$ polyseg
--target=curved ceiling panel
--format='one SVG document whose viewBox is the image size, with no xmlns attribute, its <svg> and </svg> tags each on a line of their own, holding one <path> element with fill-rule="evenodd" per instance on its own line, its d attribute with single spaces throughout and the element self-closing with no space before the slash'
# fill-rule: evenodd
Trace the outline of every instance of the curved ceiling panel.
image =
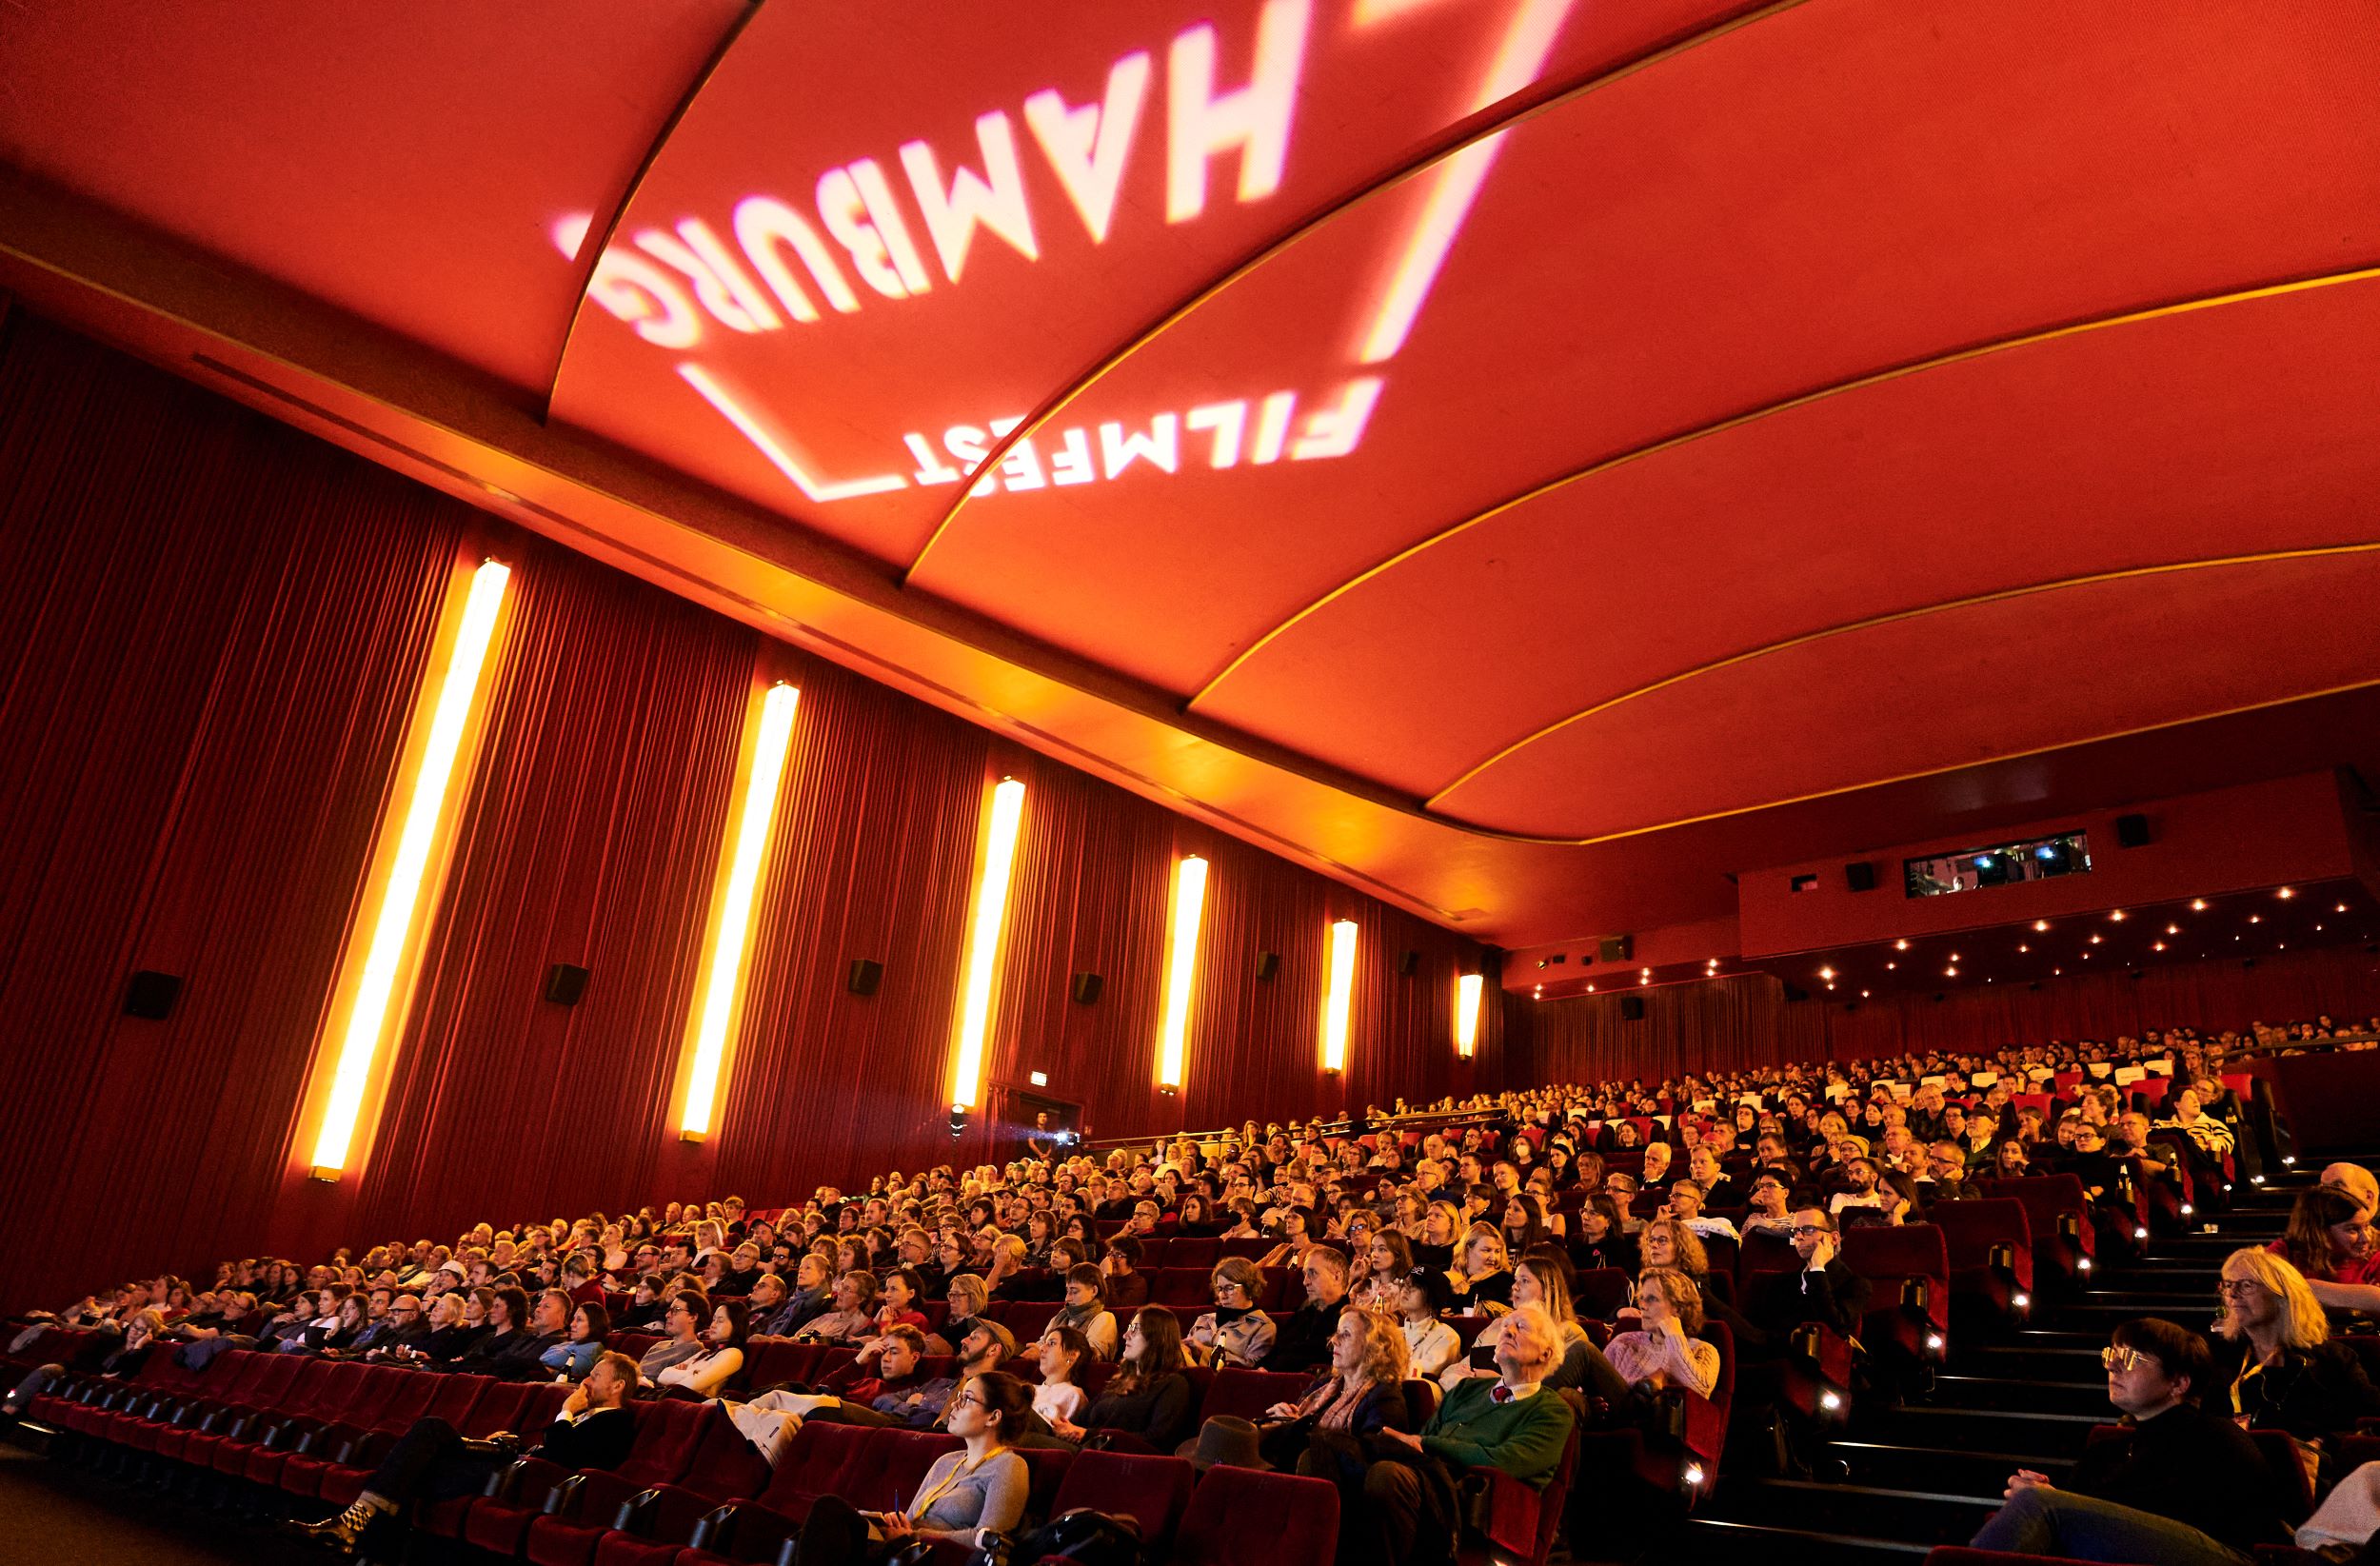
<svg viewBox="0 0 2380 1566">
<path fill-rule="evenodd" d="M 1606 469 L 1485 520 L 1369 579 L 1279 636 L 1200 703 L 1201 713 L 1425 798 L 1517 740 L 1570 714 L 1757 649 L 1871 619 L 2053 582 L 2181 562 L 2380 539 L 2380 455 L 2358 387 L 2380 351 L 2380 278 L 2142 320 L 1963 360 L 1803 405 Z M 1566 820 L 1590 809 L 1588 798 L 1548 796 L 1546 813 Z M 2125 727 L 2112 701 L 2100 727 Z"/>
<path fill-rule="evenodd" d="M 1444 815 L 1499 829 L 1563 838 L 1603 836 L 1964 766 L 2121 732 L 2186 722 L 2296 695 L 2380 682 L 2380 635 L 2369 609 L 2380 597 L 2380 548 L 2362 554 L 2218 566 L 2106 581 L 1920 615 L 1797 644 L 1614 704 L 1510 753 L 1435 802 Z"/>
<path fill-rule="evenodd" d="M 843 0 L 763 9 L 672 135 L 614 237 L 557 385 L 556 414 L 905 566 L 923 545 L 988 441 L 1234 265 L 1428 149 L 1476 114 L 1749 9 L 1744 0 L 1669 0 L 1614 8 L 1571 0 L 1239 0 L 1087 6 L 1061 1 L 927 8 L 888 27 L 882 5 Z M 1131 503 L 1096 429 L 1036 456 L 1040 486 L 1101 506 Z M 561 270 L 580 240 L 580 215 L 558 204 L 542 216 Z"/>
<path fill-rule="evenodd" d="M 2274 15 L 2223 2 L 2134 8 L 2076 30 L 2064 9 L 2017 1 L 1939 8 L 1879 0 L 1832 0 L 1769 15 L 1532 117 L 1478 150 L 1494 155 L 1408 337 L 1381 336 L 1402 257 L 1461 158 L 1333 220 L 1216 295 L 1061 411 L 1035 441 L 1179 421 L 1180 450 L 1112 486 L 972 496 L 914 580 L 921 585 L 1170 691 L 1193 692 L 1268 625 L 1455 519 L 1588 462 L 1815 388 L 2012 333 L 2380 259 L 2380 140 L 2356 36 L 2380 49 L 2380 18 L 2335 5 Z M 1283 460 L 1263 468 L 1250 433 L 1272 395 L 1297 398 Z M 1574 557 L 1514 564 L 1556 573 L 1584 564 Z M 1860 572 L 1890 567 L 1851 550 Z"/>
<path fill-rule="evenodd" d="M 739 0 L 677 0 L 648 7 L 529 0 L 407 13 L 295 0 L 247 0 L 236 6 L 80 0 L 0 7 L 0 59 L 8 62 L 0 107 L 0 159 L 540 394 L 562 348 L 578 287 L 531 214 L 537 206 L 603 209 L 616 204 L 689 84 L 742 9 Z"/>
</svg>

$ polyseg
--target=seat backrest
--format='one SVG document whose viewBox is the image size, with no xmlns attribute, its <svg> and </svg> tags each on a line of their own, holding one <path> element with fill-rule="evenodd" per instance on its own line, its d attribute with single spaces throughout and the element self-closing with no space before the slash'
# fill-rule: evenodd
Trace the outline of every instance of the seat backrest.
<svg viewBox="0 0 2380 1566">
<path fill-rule="evenodd" d="M 1168 1265 L 1173 1268 L 1193 1268 L 1208 1274 L 1219 1259 L 1220 1242 L 1212 1238 L 1178 1237 L 1171 1241 L 1168 1253 Z"/>
<path fill-rule="evenodd" d="M 1455 1332 L 1464 1353 L 1468 1355 L 1474 1342 L 1492 1318 L 1482 1314 L 1448 1317 L 1444 1320 Z"/>
<path fill-rule="evenodd" d="M 722 1404 L 714 1401 L 698 1405 L 704 1416 L 698 1423 L 701 1437 L 678 1482 L 684 1488 L 710 1499 L 721 1501 L 754 1497 L 768 1486 L 772 1476 L 768 1461 L 737 1428 Z"/>
<path fill-rule="evenodd" d="M 220 1355 L 198 1388 L 209 1397 L 230 1404 L 245 1404 L 255 1388 L 272 1368 L 274 1357 L 250 1351 L 235 1350 Z"/>
<path fill-rule="evenodd" d="M 1760 1230 L 1746 1235 L 1740 1244 L 1737 1261 L 1737 1279 L 1741 1281 L 1764 1273 L 1798 1271 L 1802 1265 L 1798 1253 L 1789 1238 L 1769 1230 Z"/>
<path fill-rule="evenodd" d="M 708 1416 L 715 1412 L 713 1405 L 674 1399 L 633 1403 L 638 1422 L 637 1434 L 628 1457 L 618 1471 L 622 1479 L 639 1487 L 676 1481 L 685 1471 L 704 1433 Z"/>
<path fill-rule="evenodd" d="M 374 1364 L 362 1367 L 363 1373 L 347 1401 L 337 1412 L 336 1417 L 341 1422 L 363 1428 L 374 1428 L 387 1404 L 407 1383 L 415 1378 L 416 1373 L 399 1367 Z"/>
<path fill-rule="evenodd" d="M 1152 1279 L 1151 1301 L 1180 1313 L 1193 1313 L 1205 1303 L 1209 1295 L 1209 1270 L 1201 1268 L 1166 1267 L 1156 1273 Z"/>
<path fill-rule="evenodd" d="M 1006 1326 L 1021 1343 L 1039 1340 L 1061 1305 L 1055 1302 L 1014 1300 L 996 1303 L 987 1308 L 987 1314 Z"/>
<path fill-rule="evenodd" d="M 1576 1273 L 1573 1287 L 1573 1301 L 1578 1315 L 1610 1319 L 1628 1299 L 1632 1279 L 1623 1268 L 1597 1267 Z"/>
<path fill-rule="evenodd" d="M 1032 1521 L 1045 1520 L 1051 1515 L 1051 1505 L 1076 1455 L 1071 1450 L 1062 1448 L 1017 1448 L 1018 1455 L 1026 1462 L 1029 1477 L 1026 1517 Z"/>
<path fill-rule="evenodd" d="M 964 1446 L 959 1437 L 945 1434 L 905 1431 L 894 1428 L 867 1428 L 859 1448 L 838 1476 L 834 1493 L 862 1510 L 893 1510 L 907 1505 L 925 1471 L 942 1453 Z"/>
<path fill-rule="evenodd" d="M 1218 1243 L 1219 1259 L 1225 1257 L 1239 1257 L 1253 1260 L 1259 1259 L 1275 1248 L 1278 1242 L 1261 1238 L 1221 1239 Z"/>
<path fill-rule="evenodd" d="M 259 1374 L 236 1401 L 239 1406 L 255 1409 L 280 1409 L 304 1371 L 320 1365 L 320 1361 L 303 1360 L 294 1356 L 262 1355 L 266 1362 Z"/>
<path fill-rule="evenodd" d="M 308 1358 L 282 1389 L 273 1406 L 284 1415 L 305 1417 L 315 1417 L 326 1387 L 336 1375 L 350 1384 L 364 1367 Z"/>
<path fill-rule="evenodd" d="M 401 1434 L 426 1412 L 433 1399 L 449 1378 L 389 1367 L 397 1380 L 390 1394 L 381 1404 L 368 1428 L 387 1434 Z"/>
<path fill-rule="evenodd" d="M 1894 1226 L 1866 1226 L 1845 1230 L 1841 1236 L 1843 1259 L 1855 1272 L 1868 1279 L 1895 1280 L 1909 1277 L 1924 1277 L 1948 1286 L 1949 1260 L 1943 1230 L 1933 1223 Z"/>
<path fill-rule="evenodd" d="M 497 1384 L 490 1378 L 469 1375 L 442 1375 L 422 1373 L 422 1379 L 431 1386 L 430 1399 L 420 1412 L 420 1417 L 434 1417 L 444 1419 L 460 1431 L 466 1430 L 473 1407 L 486 1388 Z"/>
<path fill-rule="evenodd" d="M 1265 1409 L 1279 1402 L 1295 1402 L 1313 1387 L 1315 1378 L 1306 1374 L 1234 1368 L 1218 1369 L 1199 1408 L 1199 1421 L 1217 1417 L 1235 1417 L 1261 1422 Z"/>
<path fill-rule="evenodd" d="M 2252 1430 L 2247 1433 L 2262 1453 L 2276 1478 L 2284 1506 L 2284 1519 L 2292 1529 L 2304 1522 L 2316 1505 L 2312 1483 L 2296 1443 L 2287 1432 L 2279 1430 Z"/>
<path fill-rule="evenodd" d="M 1050 1505 L 1053 1516 L 1082 1506 L 1132 1516 L 1140 1524 L 1144 1559 L 1164 1560 L 1180 1519 L 1189 1505 L 1197 1475 L 1187 1460 L 1179 1457 L 1087 1450 L 1075 1456 Z"/>
<path fill-rule="evenodd" d="M 524 1391 L 512 1428 L 528 1442 L 536 1440 L 558 1415 L 573 1389 L 565 1385 L 547 1382 L 531 1384 Z"/>
<path fill-rule="evenodd" d="M 517 1422 L 524 1401 L 530 1390 L 527 1385 L 499 1381 L 489 1378 L 472 1377 L 483 1383 L 481 1394 L 469 1404 L 466 1421 L 458 1424 L 461 1434 L 473 1438 L 484 1437 L 501 1431 L 517 1431 Z"/>
<path fill-rule="evenodd" d="M 867 1427 L 810 1421 L 798 1428 L 781 1450 L 771 1479 L 762 1497 L 763 1502 L 783 1511 L 795 1500 L 837 1492 L 840 1477 L 870 1432 Z"/>
<path fill-rule="evenodd" d="M 1303 1566 L 1334 1559 L 1339 1531 L 1339 1496 L 1337 1486 L 1328 1480 L 1218 1465 L 1209 1469 L 1197 1486 L 1181 1522 L 1173 1556 L 1177 1566 Z"/>
<path fill-rule="evenodd" d="M 2031 1224 L 2023 1203 L 2012 1198 L 1980 1198 L 1936 1204 L 1929 1213 L 1934 1223 L 1942 1230 L 1951 1266 L 1955 1269 L 1989 1266 L 1994 1245 L 2008 1245 L 2018 1285 L 2030 1289 L 2033 1278 Z"/>
</svg>

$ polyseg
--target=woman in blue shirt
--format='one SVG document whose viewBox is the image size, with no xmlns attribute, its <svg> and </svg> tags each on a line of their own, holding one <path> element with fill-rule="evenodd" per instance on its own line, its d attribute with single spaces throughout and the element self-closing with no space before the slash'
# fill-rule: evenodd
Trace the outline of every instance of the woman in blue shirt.
<svg viewBox="0 0 2380 1566">
<path fill-rule="evenodd" d="M 543 1365 L 559 1380 L 575 1382 L 584 1378 L 603 1353 L 610 1322 L 605 1306 L 597 1303 L 583 1303 L 574 1308 L 565 1340 L 545 1350 L 540 1358 Z"/>
</svg>

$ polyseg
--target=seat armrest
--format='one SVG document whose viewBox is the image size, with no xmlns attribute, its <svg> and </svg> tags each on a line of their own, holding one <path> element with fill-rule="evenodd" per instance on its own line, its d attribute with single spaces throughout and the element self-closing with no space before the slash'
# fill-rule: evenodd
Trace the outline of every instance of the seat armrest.
<svg viewBox="0 0 2380 1566">
<path fill-rule="evenodd" d="M 566 1516 L 571 1515 L 579 1495 L 585 1485 L 585 1474 L 582 1472 L 568 1475 L 550 1487 L 542 1508 L 545 1516 Z"/>
<path fill-rule="evenodd" d="M 690 1549 L 725 1555 L 724 1547 L 744 1503 L 731 1501 L 718 1506 L 698 1520 L 688 1540 Z"/>
<path fill-rule="evenodd" d="M 484 1494 L 488 1497 L 510 1502 L 540 1485 L 549 1488 L 560 1483 L 565 1477 L 565 1472 L 546 1459 L 524 1456 L 492 1474 Z"/>
<path fill-rule="evenodd" d="M 1470 1515 L 1478 1532 L 1509 1559 L 1529 1560 L 1536 1557 L 1541 1501 L 1541 1493 L 1497 1469 L 1475 1469 L 1465 1476 L 1466 1488 L 1474 1478 L 1479 1481 L 1478 1496 Z"/>
</svg>

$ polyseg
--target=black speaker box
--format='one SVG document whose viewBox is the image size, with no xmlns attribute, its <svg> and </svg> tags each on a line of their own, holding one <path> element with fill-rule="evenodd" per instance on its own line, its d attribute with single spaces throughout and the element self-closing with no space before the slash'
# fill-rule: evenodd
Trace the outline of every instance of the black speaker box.
<svg viewBox="0 0 2380 1566">
<path fill-rule="evenodd" d="M 127 1015 L 149 1020 L 164 1020 L 169 1016 L 183 981 L 180 977 L 160 972 L 144 970 L 133 973 L 128 984 L 123 1007 Z"/>
<path fill-rule="evenodd" d="M 1256 976 L 1259 981 L 1270 982 L 1276 979 L 1279 965 L 1279 954 L 1270 951 L 1259 951 L 1256 963 Z"/>
<path fill-rule="evenodd" d="M 1809 992 L 1797 986 L 1787 983 L 1784 987 L 1784 999 L 1789 1002 L 1800 1002 L 1809 1000 Z"/>
<path fill-rule="evenodd" d="M 1629 935 L 1603 937 L 1598 943 L 1599 960 L 1605 962 L 1618 962 L 1631 961 L 1633 954 L 1633 940 Z"/>
<path fill-rule="evenodd" d="M 1646 1005 L 1642 998 L 1631 995 L 1621 997 L 1621 1015 L 1624 1021 L 1642 1021 L 1646 1013 Z"/>
<path fill-rule="evenodd" d="M 575 1005 L 583 997 L 590 971 L 585 967 L 564 962 L 556 962 L 549 967 L 543 995 L 547 1001 L 566 1006 Z"/>
<path fill-rule="evenodd" d="M 1403 977 L 1411 977 L 1417 972 L 1419 959 L 1417 951 L 1407 950 L 1400 953 L 1397 966 L 1397 972 Z"/>
<path fill-rule="evenodd" d="M 876 994 L 884 969 L 880 961 L 866 959 L 854 959 L 850 964 L 846 986 L 853 993 L 864 996 Z"/>
<path fill-rule="evenodd" d="M 2145 814 L 2132 813 L 2116 817 L 2114 822 L 2118 847 L 2128 849 L 2149 845 L 2152 840 L 2150 822 Z"/>
<path fill-rule="evenodd" d="M 1103 988 L 1103 976 L 1094 972 L 1079 972 L 1073 975 L 1071 989 L 1072 998 L 1077 1003 L 1089 1004 L 1096 1003 Z"/>
<path fill-rule="evenodd" d="M 1855 893 L 1871 891 L 1876 886 L 1875 867 L 1872 862 L 1851 862 L 1844 866 L 1845 878 L 1849 890 Z"/>
</svg>

